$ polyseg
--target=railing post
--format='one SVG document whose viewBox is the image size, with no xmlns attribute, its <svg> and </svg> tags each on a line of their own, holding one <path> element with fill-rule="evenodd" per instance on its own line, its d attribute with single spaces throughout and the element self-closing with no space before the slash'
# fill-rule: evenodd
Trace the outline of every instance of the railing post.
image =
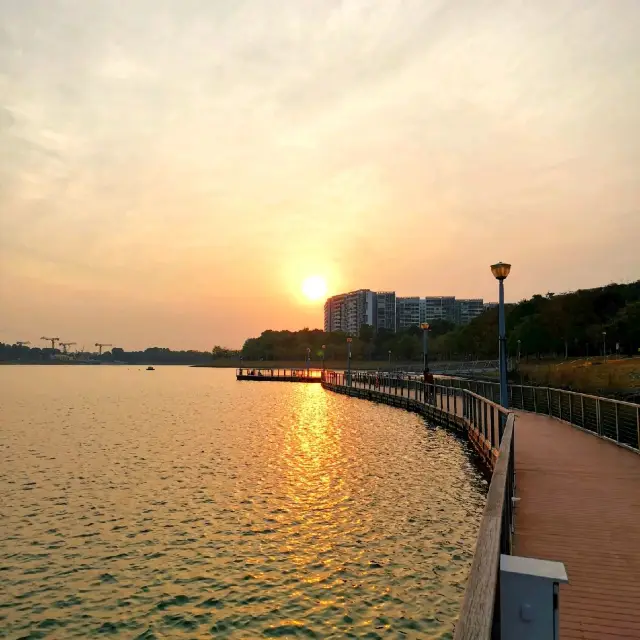
<svg viewBox="0 0 640 640">
<path fill-rule="evenodd" d="M 525 410 L 524 403 L 524 389 L 523 385 L 520 385 L 521 395 L 521 409 Z"/>
<path fill-rule="evenodd" d="M 602 426 L 601 411 L 600 400 L 598 397 L 596 400 L 596 417 L 597 431 L 599 436 L 602 436 Z"/>
<path fill-rule="evenodd" d="M 639 450 L 640 448 L 640 407 L 638 407 L 637 410 L 637 446 Z"/>
<path fill-rule="evenodd" d="M 493 406 L 491 407 L 490 420 L 490 440 L 492 448 L 493 448 L 494 444 L 495 430 L 495 407 Z"/>
<path fill-rule="evenodd" d="M 618 443 L 620 442 L 619 435 L 619 404 L 616 400 L 615 405 L 615 410 L 616 432 L 616 442 Z"/>
<path fill-rule="evenodd" d="M 573 425 L 573 419 L 572 400 L 572 395 L 568 393 L 567 396 L 569 400 L 569 423 Z"/>
<path fill-rule="evenodd" d="M 549 387 L 546 388 L 547 394 L 548 406 L 548 410 L 549 416 L 552 416 L 551 401 L 551 396 Z"/>
<path fill-rule="evenodd" d="M 484 432 L 483 434 L 486 440 L 488 433 L 488 406 L 486 402 L 483 402 L 483 428 Z"/>
<path fill-rule="evenodd" d="M 559 409 L 559 419 L 562 420 L 562 391 L 558 391 Z"/>
</svg>

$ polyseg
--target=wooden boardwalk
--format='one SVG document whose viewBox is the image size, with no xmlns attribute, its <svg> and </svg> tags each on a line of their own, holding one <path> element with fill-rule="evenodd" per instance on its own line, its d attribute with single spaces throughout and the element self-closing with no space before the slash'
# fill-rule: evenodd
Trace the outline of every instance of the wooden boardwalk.
<svg viewBox="0 0 640 640">
<path fill-rule="evenodd" d="M 515 438 L 515 460 L 516 478 L 515 555 L 563 562 L 570 582 L 560 587 L 560 623 L 562 640 L 587 640 L 640 639 L 640 454 L 625 448 L 549 416 L 516 411 Z M 412 396 L 409 392 L 382 386 L 381 391 L 402 400 Z M 462 416 L 462 404 L 448 406 L 449 415 Z M 355 381 L 352 387 L 366 389 L 366 385 Z M 436 405 L 442 406 L 440 394 Z"/>
<path fill-rule="evenodd" d="M 518 504 L 516 509 L 515 554 L 564 562 L 570 582 L 560 588 L 561 639 L 607 640 L 615 638 L 640 639 L 640 455 L 552 418 L 526 413 L 518 413 L 515 431 L 515 449 Z"/>
</svg>

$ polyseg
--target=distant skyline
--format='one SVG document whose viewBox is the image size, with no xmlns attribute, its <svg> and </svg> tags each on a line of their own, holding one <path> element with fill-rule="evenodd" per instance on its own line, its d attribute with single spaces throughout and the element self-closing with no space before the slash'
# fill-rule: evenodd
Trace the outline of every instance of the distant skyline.
<svg viewBox="0 0 640 640">
<path fill-rule="evenodd" d="M 302 295 L 302 281 L 314 275 L 327 280 L 327 295 L 363 287 L 406 295 L 450 295 L 494 301 L 498 293 L 488 265 L 501 259 L 514 265 L 506 286 L 508 300 L 639 279 L 640 222 L 640 37 L 640 3 L 635 0 L 541 0 L 529 3 L 489 0 L 306 0 L 241 0 L 235 3 L 193 0 L 90 0 L 0 0 L 0 341 L 31 340 L 50 334 L 88 346 L 104 341 L 130 349 L 152 346 L 210 349 L 215 343 L 234 347 L 265 329 L 321 328 L 323 299 L 312 303 Z"/>
</svg>

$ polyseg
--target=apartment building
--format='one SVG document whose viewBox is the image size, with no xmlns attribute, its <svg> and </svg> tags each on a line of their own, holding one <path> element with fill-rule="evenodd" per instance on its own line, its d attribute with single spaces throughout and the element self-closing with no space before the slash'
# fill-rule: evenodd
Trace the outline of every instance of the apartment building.
<svg viewBox="0 0 640 640">
<path fill-rule="evenodd" d="M 377 330 L 384 329 L 396 332 L 396 296 L 395 292 L 376 292 L 375 297 L 376 295 L 377 318 L 375 326 Z"/>
<path fill-rule="evenodd" d="M 455 322 L 455 306 L 456 298 L 453 296 L 437 296 L 433 297 L 426 297 L 421 299 L 420 323 L 428 322 L 430 323 L 439 320 L 445 320 Z"/>
<path fill-rule="evenodd" d="M 458 324 L 467 324 L 494 303 L 484 303 L 482 299 L 457 299 L 453 296 L 441 296 L 420 298 L 416 296 L 398 297 L 393 291 L 375 292 L 368 289 L 362 289 L 337 295 L 326 300 L 324 307 L 324 328 L 325 332 L 340 331 L 357 337 L 363 324 L 370 325 L 377 330 L 382 329 L 397 331 L 426 322 L 432 323 L 438 320 L 445 320 Z"/>
<path fill-rule="evenodd" d="M 345 294 L 340 294 L 327 299 L 324 306 L 324 332 L 342 331 Z"/>
<path fill-rule="evenodd" d="M 456 324 L 468 324 L 471 320 L 480 315 L 485 311 L 485 307 L 483 299 L 456 299 L 455 304 L 455 320 Z"/>
<path fill-rule="evenodd" d="M 376 294 L 368 289 L 363 289 L 331 297 L 325 302 L 324 317 L 324 328 L 325 332 L 340 331 L 358 337 L 361 325 L 366 324 L 375 327 L 377 314 L 376 301 Z"/>
<path fill-rule="evenodd" d="M 396 297 L 396 330 L 401 330 L 412 326 L 416 326 L 420 324 L 420 297 Z"/>
</svg>

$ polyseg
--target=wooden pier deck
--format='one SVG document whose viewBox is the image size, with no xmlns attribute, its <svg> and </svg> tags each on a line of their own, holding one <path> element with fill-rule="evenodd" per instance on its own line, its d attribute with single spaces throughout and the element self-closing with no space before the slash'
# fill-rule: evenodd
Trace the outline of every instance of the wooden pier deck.
<svg viewBox="0 0 640 640">
<path fill-rule="evenodd" d="M 564 562 L 570 584 L 560 586 L 560 626 L 562 639 L 587 640 L 640 639 L 640 454 L 606 439 L 598 437 L 553 417 L 515 410 L 515 454 L 516 494 L 514 555 Z M 425 405 L 421 386 L 386 380 L 372 392 L 371 381 L 355 379 L 348 394 L 381 401 L 387 396 L 390 404 L 414 410 Z M 444 390 L 440 390 L 431 404 L 439 408 L 441 419 L 458 423 L 462 418 L 463 404 L 444 401 Z M 640 440 L 640 408 L 636 410 L 637 443 Z M 460 637 L 477 637 L 463 632 Z M 582 419 L 587 425 L 586 415 L 583 411 Z"/>
<path fill-rule="evenodd" d="M 284 368 L 286 369 L 272 368 L 241 368 L 236 370 L 236 380 L 266 382 L 264 381 L 285 382 L 314 383 L 322 383 L 322 370 L 309 368 L 296 369 Z"/>
</svg>

